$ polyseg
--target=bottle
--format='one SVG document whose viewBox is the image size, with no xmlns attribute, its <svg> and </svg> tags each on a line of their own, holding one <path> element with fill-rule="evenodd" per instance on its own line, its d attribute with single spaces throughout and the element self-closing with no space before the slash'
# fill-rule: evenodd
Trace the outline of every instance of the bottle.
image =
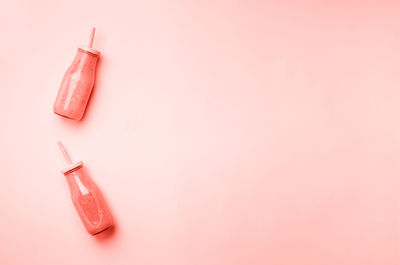
<svg viewBox="0 0 400 265">
<path fill-rule="evenodd" d="M 62 171 L 66 178 L 69 185 L 72 201 L 86 229 L 91 235 L 95 235 L 109 228 L 113 225 L 113 218 L 98 186 L 93 182 L 83 166 L 82 160 L 76 163 L 72 163 L 69 155 L 60 140 L 58 144 L 64 156 L 68 163 L 68 167 L 63 170 Z"/>
<path fill-rule="evenodd" d="M 100 52 L 92 48 L 95 30 L 93 27 L 90 37 L 89 46 L 79 46 L 77 53 L 72 63 L 69 67 L 64 76 L 55 101 L 53 108 L 54 113 L 67 118 L 75 120 L 81 120 L 83 116 L 89 99 L 95 82 L 96 70 L 97 63 L 100 56 Z"/>
</svg>

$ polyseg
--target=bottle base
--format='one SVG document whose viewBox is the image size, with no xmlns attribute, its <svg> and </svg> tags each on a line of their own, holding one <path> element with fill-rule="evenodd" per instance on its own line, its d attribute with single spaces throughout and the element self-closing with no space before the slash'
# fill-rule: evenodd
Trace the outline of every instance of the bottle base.
<svg viewBox="0 0 400 265">
<path fill-rule="evenodd" d="M 89 232 L 90 234 L 94 236 L 106 231 L 112 228 L 113 226 L 113 224 L 110 225 L 101 230 L 93 232 Z"/>
<path fill-rule="evenodd" d="M 54 108 L 53 111 L 56 114 L 62 117 L 73 120 L 81 120 L 82 117 L 77 117 L 73 115 L 70 113 L 58 110 Z"/>
</svg>

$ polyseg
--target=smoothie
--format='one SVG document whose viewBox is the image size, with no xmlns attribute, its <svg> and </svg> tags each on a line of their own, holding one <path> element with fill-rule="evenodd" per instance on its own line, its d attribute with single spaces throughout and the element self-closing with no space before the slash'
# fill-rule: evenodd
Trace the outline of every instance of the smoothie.
<svg viewBox="0 0 400 265">
<path fill-rule="evenodd" d="M 113 218 L 100 190 L 90 177 L 84 167 L 82 162 L 72 163 L 70 157 L 60 140 L 58 144 L 68 163 L 68 167 L 61 171 L 66 177 L 70 190 L 72 201 L 87 231 L 93 235 L 100 233 L 113 225 Z"/>
<path fill-rule="evenodd" d="M 97 62 L 100 56 L 100 52 L 91 48 L 92 46 L 94 34 L 94 29 L 93 29 L 88 46 L 79 46 L 77 53 L 72 63 L 64 75 L 60 88 L 53 107 L 54 113 L 64 117 L 76 120 L 82 119 L 95 82 Z"/>
</svg>

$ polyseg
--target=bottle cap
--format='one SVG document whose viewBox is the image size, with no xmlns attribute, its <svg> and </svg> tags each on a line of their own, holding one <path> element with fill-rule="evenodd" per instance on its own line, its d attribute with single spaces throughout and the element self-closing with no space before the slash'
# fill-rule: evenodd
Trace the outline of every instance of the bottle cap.
<svg viewBox="0 0 400 265">
<path fill-rule="evenodd" d="M 80 49 L 93 54 L 97 56 L 99 56 L 101 53 L 100 52 L 96 50 L 86 46 L 81 45 L 77 47 L 79 48 L 77 49 Z"/>
</svg>

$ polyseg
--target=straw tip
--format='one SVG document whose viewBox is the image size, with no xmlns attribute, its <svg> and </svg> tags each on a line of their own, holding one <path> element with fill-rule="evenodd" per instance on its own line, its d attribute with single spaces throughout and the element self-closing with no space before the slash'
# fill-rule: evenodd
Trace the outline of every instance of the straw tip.
<svg viewBox="0 0 400 265">
<path fill-rule="evenodd" d="M 95 34 L 95 27 L 93 27 L 90 35 L 89 44 L 88 46 L 90 47 L 88 48 L 92 48 L 94 36 Z"/>
</svg>

